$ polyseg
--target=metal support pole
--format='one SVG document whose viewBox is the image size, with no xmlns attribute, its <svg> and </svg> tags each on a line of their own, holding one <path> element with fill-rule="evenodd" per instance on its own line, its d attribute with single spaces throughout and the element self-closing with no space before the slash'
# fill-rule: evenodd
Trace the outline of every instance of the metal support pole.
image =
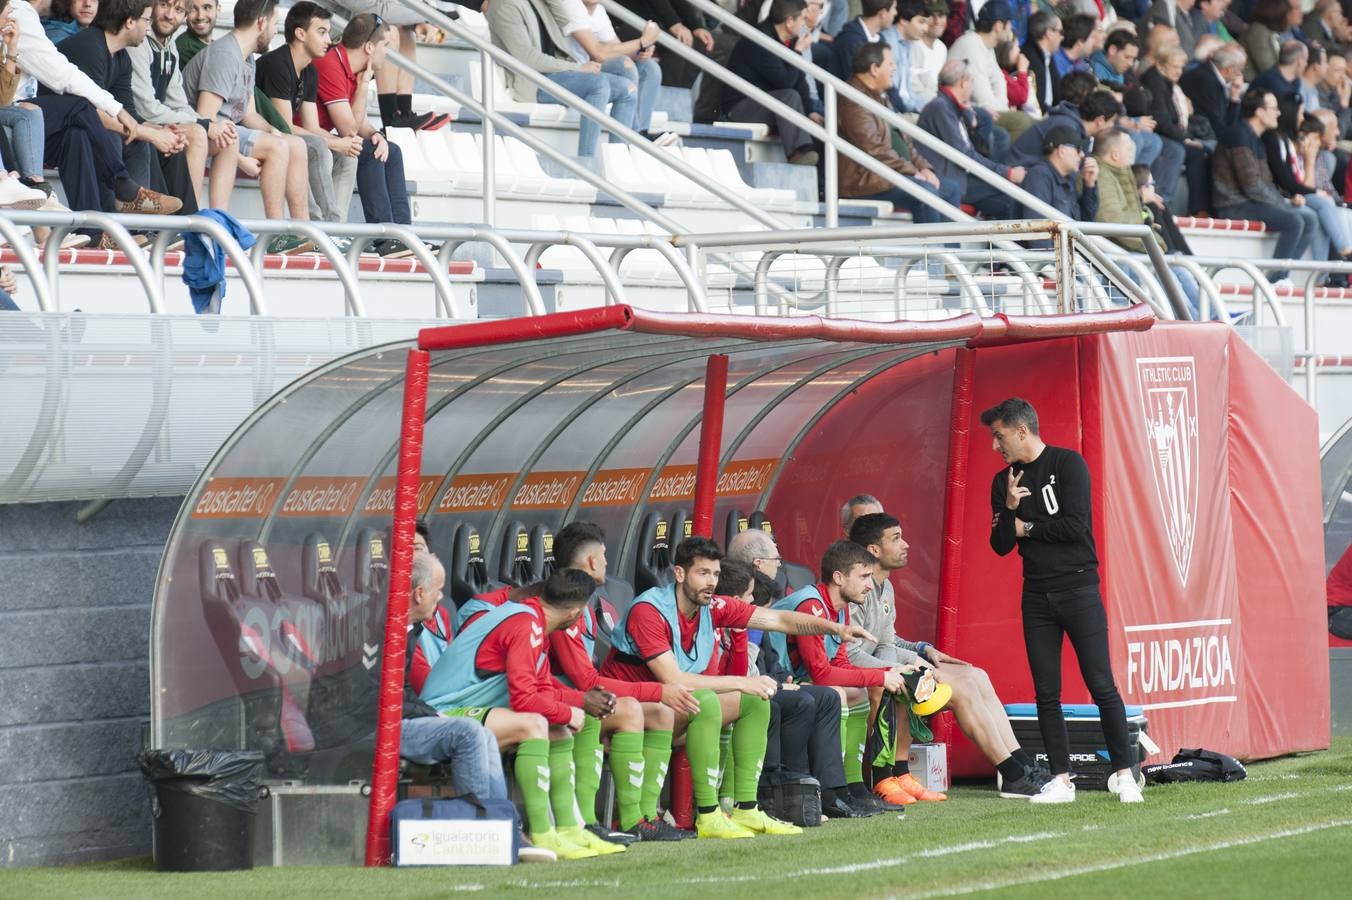
<svg viewBox="0 0 1352 900">
<path fill-rule="evenodd" d="M 728 376 L 729 356 L 716 354 L 709 357 L 706 366 L 704 401 L 698 452 L 692 521 L 692 535 L 712 537 L 713 514 L 719 475 L 723 422 Z"/>
<path fill-rule="evenodd" d="M 381 672 L 380 694 L 365 856 L 366 867 L 385 865 L 390 859 L 389 818 L 397 794 L 408 605 L 411 583 L 414 528 L 417 517 L 430 356 L 426 350 L 410 349 L 407 361 L 392 537 L 391 560 Z"/>
<path fill-rule="evenodd" d="M 824 166 L 825 200 L 825 223 L 827 228 L 838 228 L 839 187 L 838 180 L 838 157 L 836 148 L 837 136 L 837 109 L 838 97 L 833 85 L 826 83 L 823 87 L 824 126 L 829 139 L 824 144 L 825 159 Z"/>
<path fill-rule="evenodd" d="M 1304 295 L 1304 326 L 1306 358 L 1305 375 L 1305 397 L 1310 406 L 1317 410 L 1316 373 L 1318 366 L 1316 345 L 1315 308 L 1314 293 L 1308 282 Z"/>
<path fill-rule="evenodd" d="M 482 168 L 483 176 L 483 222 L 490 228 L 496 225 L 495 213 L 496 208 L 495 161 L 494 145 L 495 129 L 493 121 L 495 109 L 496 73 L 492 59 L 487 53 L 480 51 L 482 95 L 480 99 L 484 109 L 484 114 L 481 119 L 482 124 L 483 158 Z"/>
</svg>

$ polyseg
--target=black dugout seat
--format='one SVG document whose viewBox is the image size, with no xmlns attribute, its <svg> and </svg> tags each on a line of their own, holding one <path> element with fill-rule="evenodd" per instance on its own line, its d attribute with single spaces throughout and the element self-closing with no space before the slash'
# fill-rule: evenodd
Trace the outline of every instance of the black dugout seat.
<svg viewBox="0 0 1352 900">
<path fill-rule="evenodd" d="M 554 533 L 543 523 L 532 526 L 530 533 L 530 549 L 532 557 L 533 573 L 533 581 L 539 581 L 544 580 L 554 573 L 556 567 L 554 555 Z"/>
<path fill-rule="evenodd" d="M 773 540 L 774 534 L 773 528 L 769 520 L 761 510 L 755 510 L 747 518 L 748 528 L 761 530 L 767 533 Z"/>
<path fill-rule="evenodd" d="M 360 529 L 357 533 L 354 556 L 353 588 L 355 592 L 372 597 L 384 598 L 388 592 L 389 569 L 388 540 L 385 531 L 367 527 Z"/>
<path fill-rule="evenodd" d="M 672 551 L 686 538 L 691 536 L 693 531 L 693 520 L 690 513 L 685 510 L 677 510 L 672 516 L 670 522 L 669 539 L 670 547 Z"/>
<path fill-rule="evenodd" d="M 593 654 L 593 660 L 599 668 L 608 656 L 611 645 L 610 635 L 615 626 L 632 605 L 635 595 L 634 587 L 623 579 L 607 575 L 604 585 L 598 588 L 590 603 L 595 622 L 595 644 Z"/>
<path fill-rule="evenodd" d="M 305 539 L 302 550 L 302 593 L 306 598 L 327 603 L 336 603 L 343 598 L 343 590 L 339 576 L 337 563 L 330 542 L 320 533 L 310 533 Z"/>
<path fill-rule="evenodd" d="M 455 604 L 459 606 L 474 596 L 494 589 L 501 585 L 490 577 L 480 534 L 471 524 L 461 523 L 454 532 L 451 543 L 450 565 L 447 575 L 450 596 Z"/>
<path fill-rule="evenodd" d="M 748 517 L 742 514 L 740 510 L 735 509 L 728 511 L 724 532 L 724 550 L 728 548 L 736 535 L 748 530 L 749 524 Z"/>
<path fill-rule="evenodd" d="M 672 559 L 669 524 L 658 512 L 647 513 L 641 523 L 637 537 L 638 556 L 635 571 L 634 588 L 637 593 L 641 593 L 653 587 L 671 584 L 675 580 L 671 569 Z"/>
<path fill-rule="evenodd" d="M 233 685 L 236 697 L 225 701 L 225 705 L 239 704 L 230 714 L 213 710 L 198 717 L 202 723 L 197 730 L 211 729 L 211 734 L 202 733 L 201 740 L 235 742 L 242 731 L 246 748 L 259 750 L 269 756 L 287 749 L 280 722 L 282 697 L 280 676 L 274 659 L 270 629 L 273 610 L 271 602 L 264 603 L 243 597 L 233 559 L 232 546 L 220 541 L 206 540 L 199 546 L 199 584 L 205 621 Z M 231 719 L 241 720 L 236 726 L 227 724 Z"/>
<path fill-rule="evenodd" d="M 497 577 L 500 582 L 520 587 L 534 581 L 534 566 L 531 549 L 531 533 L 523 523 L 517 520 L 508 521 L 504 530 L 498 558 L 498 568 Z"/>
</svg>

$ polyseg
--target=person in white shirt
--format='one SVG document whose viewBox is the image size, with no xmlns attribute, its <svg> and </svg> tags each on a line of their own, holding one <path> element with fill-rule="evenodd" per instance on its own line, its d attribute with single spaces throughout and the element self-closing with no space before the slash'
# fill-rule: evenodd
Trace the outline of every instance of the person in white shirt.
<svg viewBox="0 0 1352 900">
<path fill-rule="evenodd" d="M 929 25 L 911 48 L 912 96 L 921 109 L 937 96 L 939 73 L 948 59 L 948 48 L 940 38 L 947 26 L 948 13 L 946 0 L 931 0 L 929 7 Z"/>
<path fill-rule="evenodd" d="M 634 83 L 630 90 L 638 93 L 632 128 L 642 133 L 649 132 L 653 112 L 662 80 L 661 68 L 654 58 L 654 51 L 660 30 L 656 22 L 649 20 L 636 40 L 620 41 L 606 11 L 597 0 L 562 0 L 563 8 L 568 12 L 568 21 L 560 24 L 568 37 L 566 50 L 578 63 L 599 62 L 603 73 L 619 76 Z"/>
<path fill-rule="evenodd" d="M 1009 110 L 1004 76 L 995 55 L 995 47 L 1012 35 L 1011 21 L 1012 13 L 1006 0 L 987 0 L 978 14 L 974 28 L 961 35 L 949 48 L 948 58 L 967 62 L 973 81 L 972 103 L 995 114 Z"/>
</svg>

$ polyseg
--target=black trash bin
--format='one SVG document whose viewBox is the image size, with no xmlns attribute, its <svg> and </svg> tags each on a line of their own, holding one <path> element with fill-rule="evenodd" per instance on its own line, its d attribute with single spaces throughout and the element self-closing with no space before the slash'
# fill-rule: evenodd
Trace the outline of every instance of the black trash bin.
<svg viewBox="0 0 1352 900">
<path fill-rule="evenodd" d="M 153 822 L 153 854 L 157 871 L 225 871 L 251 868 L 256 815 L 264 766 L 263 753 L 255 751 L 148 750 L 138 755 L 138 762 L 148 782 Z"/>
</svg>

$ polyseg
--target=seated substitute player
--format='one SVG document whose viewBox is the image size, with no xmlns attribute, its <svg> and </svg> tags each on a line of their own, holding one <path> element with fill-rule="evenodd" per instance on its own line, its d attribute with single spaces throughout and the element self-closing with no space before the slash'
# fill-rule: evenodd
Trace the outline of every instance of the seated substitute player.
<svg viewBox="0 0 1352 900">
<path fill-rule="evenodd" d="M 616 740 L 627 741 L 634 737 L 629 731 L 616 731 L 617 714 L 604 722 L 590 715 L 573 740 L 578 802 L 587 828 L 605 839 L 614 840 L 616 834 L 596 822 L 596 802 L 602 767 L 601 736 L 610 734 L 619 828 L 633 840 L 660 841 L 680 840 L 694 835 L 670 825 L 656 813 L 672 750 L 673 710 L 692 715 L 700 711 L 690 689 L 678 683 L 635 682 L 599 676 L 594 663 L 596 620 L 605 601 L 603 595 L 607 566 L 604 531 L 591 522 L 572 522 L 555 534 L 553 549 L 556 566 L 581 570 L 593 578 L 597 591 L 575 624 L 550 635 L 550 661 L 557 679 L 582 692 L 598 687 L 638 702 L 642 715 L 642 766 L 631 762 L 629 772 L 615 769 L 613 750 Z"/>
<path fill-rule="evenodd" d="M 935 679 L 951 686 L 953 693 L 949 705 L 961 730 L 997 768 L 1001 777 L 1000 796 L 1011 799 L 1027 799 L 1041 791 L 1044 781 L 1031 758 L 1019 745 L 1000 701 L 986 672 L 925 642 L 909 642 L 896 635 L 895 621 L 896 609 L 890 574 L 907 566 L 908 550 L 899 520 L 885 512 L 860 516 L 851 527 L 851 539 L 877 559 L 873 593 L 862 609 L 859 623 L 884 639 L 876 643 L 862 640 L 849 645 L 850 659 L 860 666 L 908 665 L 921 660 L 933 664 Z M 908 771 L 897 779 L 896 787 L 921 800 L 944 800 L 944 795 L 926 790 Z M 910 744 L 905 717 L 898 717 L 899 745 Z M 875 791 L 882 786 L 875 780 Z"/>
<path fill-rule="evenodd" d="M 502 604 L 480 616 L 458 633 L 428 674 L 420 696 L 444 715 L 476 718 L 493 731 L 501 746 L 516 744 L 515 779 L 521 791 L 533 844 L 554 851 L 561 859 L 579 859 L 625 851 L 624 847 L 597 838 L 577 821 L 573 768 L 573 735 L 582 727 L 586 713 L 605 718 L 614 711 L 615 696 L 598 689 L 584 694 L 560 687 L 551 676 L 546 643 L 549 633 L 572 625 L 581 613 L 595 585 L 589 576 L 575 570 L 559 570 L 546 581 L 539 596 Z M 612 748 L 612 759 L 626 772 L 631 758 Z M 642 761 L 641 740 L 635 758 Z"/>
<path fill-rule="evenodd" d="M 710 538 L 694 535 L 678 544 L 673 559 L 674 584 L 652 588 L 638 596 L 612 632 L 612 652 L 602 669 L 603 675 L 633 681 L 678 682 L 694 690 L 701 711 L 693 716 L 676 715 L 675 734 L 684 733 L 694 784 L 698 836 L 733 839 L 752 837 L 755 833 L 788 834 L 801 832 L 799 828 L 766 815 L 757 805 L 757 786 L 765 755 L 770 699 L 779 688 L 772 678 L 709 675 L 717 646 L 716 628 L 749 628 L 799 634 L 831 634 L 843 639 L 861 633 L 863 629 L 798 614 L 759 609 L 739 600 L 715 596 L 723 551 Z M 733 796 L 735 808 L 729 817 L 718 809 L 720 731 L 724 724 L 732 724 Z"/>
<path fill-rule="evenodd" d="M 884 668 L 861 668 L 850 663 L 845 640 L 832 637 L 799 636 L 789 640 L 774 636 L 772 640 L 778 652 L 789 660 L 798 680 L 845 689 L 846 702 L 843 714 L 842 740 L 847 787 L 852 798 L 862 800 L 870 795 L 864 782 L 862 766 L 869 723 L 869 691 L 878 691 L 880 703 L 890 694 L 899 706 L 906 704 L 902 675 L 915 669 L 894 664 Z M 777 603 L 776 607 L 851 627 L 850 606 L 859 607 L 871 593 L 874 561 L 867 551 L 852 542 L 841 540 L 832 543 L 823 554 L 820 583 L 800 589 Z M 898 799 L 883 795 L 883 801 L 896 807 L 915 802 L 909 795 L 894 794 Z M 898 709 L 899 717 L 908 713 Z"/>
</svg>

